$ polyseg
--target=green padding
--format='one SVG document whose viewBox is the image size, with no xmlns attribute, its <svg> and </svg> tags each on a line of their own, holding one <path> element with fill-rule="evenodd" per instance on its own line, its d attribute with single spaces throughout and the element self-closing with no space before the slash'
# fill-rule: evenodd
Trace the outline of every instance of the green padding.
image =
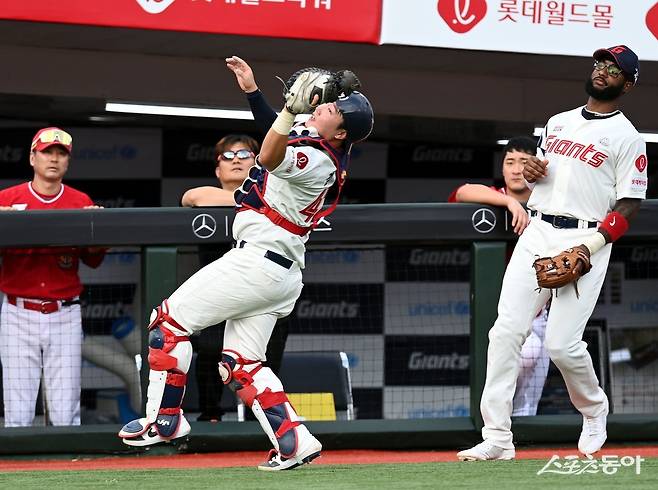
<svg viewBox="0 0 658 490">
<path fill-rule="evenodd" d="M 512 419 L 512 429 L 514 433 L 514 440 L 521 443 L 567 443 L 576 444 L 582 427 L 582 415 L 541 415 L 532 417 L 516 417 Z M 608 417 L 607 431 L 608 435 L 608 441 L 620 443 L 635 441 L 658 441 L 658 416 L 648 414 L 613 414 Z"/>
<path fill-rule="evenodd" d="M 173 292 L 176 288 L 177 266 L 177 247 L 146 247 L 144 250 L 142 270 L 144 288 L 143 293 L 145 321 L 147 321 L 152 309 L 157 306 Z"/>
<path fill-rule="evenodd" d="M 468 447 L 477 441 L 478 436 L 469 417 L 460 418 L 423 420 L 372 420 L 307 423 L 308 427 L 322 442 L 325 449 L 345 449 L 358 448 L 381 449 L 435 449 L 461 447 Z M 0 455 L 51 454 L 118 454 L 143 453 L 143 449 L 137 449 L 124 445 L 117 435 L 120 426 L 91 425 L 76 427 L 11 428 L 0 431 Z M 217 424 L 192 422 L 192 432 L 187 441 L 176 442 L 175 447 L 168 445 L 154 446 L 148 451 L 153 454 L 176 452 L 219 452 L 223 451 L 268 450 L 270 445 L 258 422 L 224 422 Z"/>
<path fill-rule="evenodd" d="M 486 378 L 487 350 L 488 346 L 488 333 L 497 317 L 497 308 L 505 267 L 505 258 L 507 246 L 506 242 L 474 242 L 472 247 L 471 266 L 471 300 L 470 353 L 470 412 L 477 428 L 481 429 L 483 425 L 480 409 L 480 401 Z"/>
<path fill-rule="evenodd" d="M 176 289 L 177 267 L 177 247 L 145 247 L 143 252 L 142 267 L 142 299 L 141 297 L 143 323 L 144 327 L 148 326 L 151 311 L 160 304 Z M 142 358 L 143 366 L 141 370 L 141 386 L 143 394 L 147 394 L 149 373 L 147 361 L 148 357 L 148 333 L 147 328 L 142 328 Z M 145 413 L 146 401 L 146 396 L 142 396 L 141 412 Z"/>
</svg>

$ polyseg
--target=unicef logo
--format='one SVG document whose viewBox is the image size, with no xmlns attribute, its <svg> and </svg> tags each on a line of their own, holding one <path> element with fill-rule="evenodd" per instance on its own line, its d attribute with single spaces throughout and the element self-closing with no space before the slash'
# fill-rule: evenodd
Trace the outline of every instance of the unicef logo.
<svg viewBox="0 0 658 490">
<path fill-rule="evenodd" d="M 207 239 L 211 237 L 215 234 L 217 227 L 215 219 L 211 215 L 207 214 L 199 214 L 193 219 L 192 224 L 192 229 L 195 236 L 202 239 Z"/>
<path fill-rule="evenodd" d="M 494 212 L 487 208 L 479 208 L 472 216 L 472 224 L 475 230 L 481 233 L 485 234 L 491 232 L 495 228 L 496 222 L 496 218 Z"/>
<path fill-rule="evenodd" d="M 119 151 L 119 153 L 122 159 L 127 160 L 131 160 L 136 158 L 138 152 L 136 147 L 129 145 L 125 146 L 122 146 Z"/>
</svg>

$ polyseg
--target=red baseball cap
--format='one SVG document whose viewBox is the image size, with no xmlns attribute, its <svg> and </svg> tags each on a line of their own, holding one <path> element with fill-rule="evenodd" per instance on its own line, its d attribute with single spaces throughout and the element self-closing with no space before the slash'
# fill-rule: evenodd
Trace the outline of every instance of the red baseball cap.
<svg viewBox="0 0 658 490">
<path fill-rule="evenodd" d="M 31 145 L 31 151 L 42 151 L 54 145 L 58 145 L 62 147 L 70 154 L 72 150 L 72 136 L 68 133 L 61 129 L 56 127 L 48 127 L 39 130 L 33 138 Z"/>
</svg>

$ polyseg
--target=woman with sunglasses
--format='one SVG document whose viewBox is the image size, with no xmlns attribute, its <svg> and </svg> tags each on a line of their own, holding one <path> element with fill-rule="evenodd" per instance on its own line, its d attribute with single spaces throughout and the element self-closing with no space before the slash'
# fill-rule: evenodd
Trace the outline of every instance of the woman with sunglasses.
<svg viewBox="0 0 658 490">
<path fill-rule="evenodd" d="M 259 143 L 253 138 L 245 134 L 229 134 L 218 141 L 215 146 L 215 174 L 221 187 L 211 186 L 204 186 L 191 189 L 184 193 L 181 204 L 188 207 L 234 205 L 233 194 L 248 176 L 249 170 L 255 165 L 255 156 L 259 150 Z M 196 367 L 195 371 L 199 394 L 199 414 L 197 421 L 219 422 L 223 414 L 220 404 L 224 385 L 217 373 L 217 367 L 221 359 L 224 331 L 224 322 L 201 330 L 193 343 L 197 352 Z M 274 373 L 278 373 L 288 335 L 287 319 L 279 319 L 268 343 L 266 355 L 266 363 Z M 213 262 L 226 252 L 220 245 L 199 245 L 199 260 L 202 267 Z M 253 419 L 249 411 L 246 418 Z"/>
<path fill-rule="evenodd" d="M 351 145 L 367 138 L 373 127 L 373 111 L 367 98 L 357 91 L 342 97 L 335 102 L 319 105 L 293 129 L 298 105 L 291 104 L 291 94 L 278 116 L 257 89 L 251 68 L 242 60 L 233 57 L 226 60 L 243 90 L 253 89 L 247 96 L 257 124 L 268 129 L 258 157 L 247 178 L 234 194 L 237 210 L 233 231 L 236 247 L 192 276 L 153 312 L 150 327 L 150 382 L 146 416 L 125 425 L 119 434 L 127 445 L 143 446 L 186 436 L 191 430 L 180 409 L 191 353 L 188 335 L 226 319 L 224 342 L 219 372 L 222 379 L 251 410 L 274 446 L 267 458 L 258 468 L 267 471 L 288 470 L 310 462 L 321 454 L 322 444 L 311 434 L 295 412 L 277 375 L 264 364 L 267 344 L 277 321 L 292 312 L 303 287 L 301 270 L 304 266 L 305 243 L 316 224 L 334 209 L 346 174 Z M 327 209 L 322 210 L 326 194 L 335 184 L 337 188 L 336 199 Z M 302 85 L 300 93 L 306 93 Z"/>
<path fill-rule="evenodd" d="M 202 206 L 234 206 L 233 193 L 247 177 L 249 170 L 255 163 L 255 157 L 259 150 L 259 143 L 253 138 L 245 134 L 229 134 L 218 141 L 215 146 L 215 167 L 214 172 L 220 186 L 203 186 L 190 189 L 184 193 L 180 204 L 187 207 Z"/>
</svg>

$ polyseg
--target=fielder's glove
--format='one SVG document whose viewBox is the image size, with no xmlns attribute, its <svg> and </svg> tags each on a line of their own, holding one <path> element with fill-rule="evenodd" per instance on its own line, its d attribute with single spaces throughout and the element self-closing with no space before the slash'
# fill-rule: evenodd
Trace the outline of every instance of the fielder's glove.
<svg viewBox="0 0 658 490">
<path fill-rule="evenodd" d="M 553 257 L 546 257 L 538 258 L 534 261 L 533 266 L 536 272 L 537 281 L 539 288 L 557 289 L 571 283 L 573 284 L 576 291 L 576 295 L 579 296 L 577 282 L 581 276 L 589 272 L 591 268 L 590 255 L 589 251 L 585 245 L 581 245 L 567 249 Z"/>
<path fill-rule="evenodd" d="M 321 68 L 309 67 L 296 72 L 284 83 L 284 96 L 286 103 L 286 109 L 293 114 L 311 114 L 317 105 L 335 101 L 342 95 L 348 95 L 362 86 L 353 71 L 345 70 L 334 72 Z"/>
</svg>

